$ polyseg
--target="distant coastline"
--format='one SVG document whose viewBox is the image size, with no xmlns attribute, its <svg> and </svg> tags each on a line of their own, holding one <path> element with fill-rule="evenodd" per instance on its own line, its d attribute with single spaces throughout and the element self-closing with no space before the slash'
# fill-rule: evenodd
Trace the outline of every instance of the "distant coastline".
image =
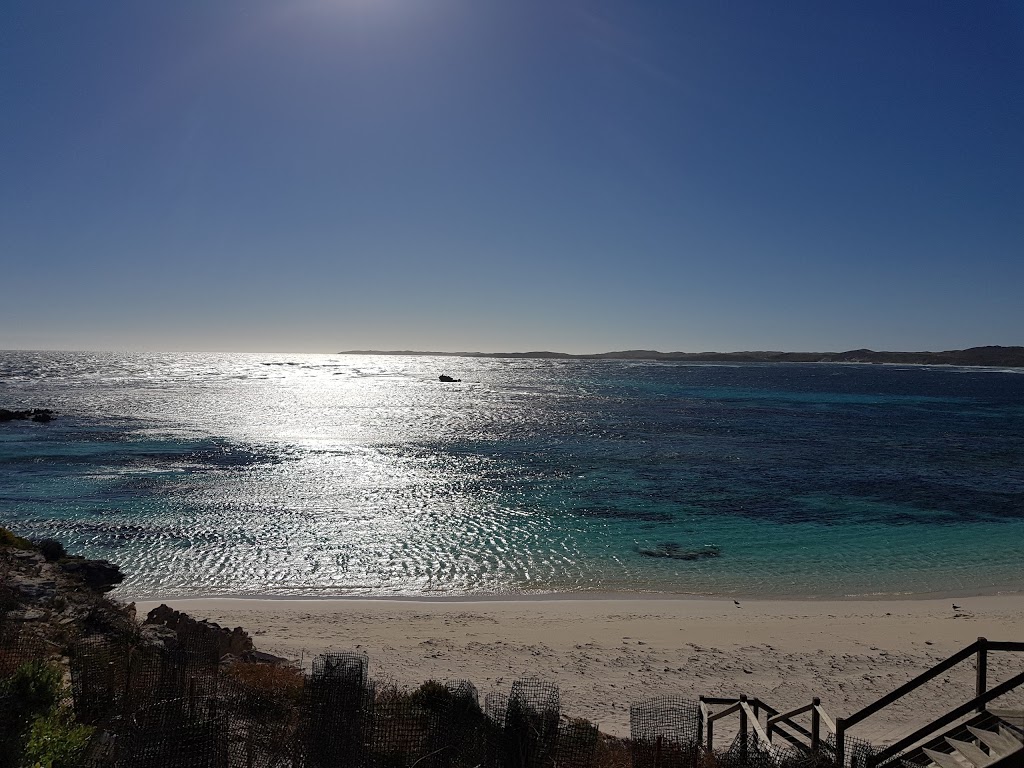
<svg viewBox="0 0 1024 768">
<path fill-rule="evenodd" d="M 887 363 L 925 365 L 1024 367 L 1024 346 L 981 346 L 961 350 L 905 352 L 859 349 L 840 352 L 792 352 L 770 351 L 714 352 L 661 352 L 653 350 L 630 350 L 591 354 L 578 354 L 544 351 L 518 352 L 440 352 L 422 351 L 348 350 L 338 354 L 366 355 L 442 356 L 463 357 L 529 359 L 606 360 L 642 360 L 698 362 L 782 362 Z"/>
</svg>

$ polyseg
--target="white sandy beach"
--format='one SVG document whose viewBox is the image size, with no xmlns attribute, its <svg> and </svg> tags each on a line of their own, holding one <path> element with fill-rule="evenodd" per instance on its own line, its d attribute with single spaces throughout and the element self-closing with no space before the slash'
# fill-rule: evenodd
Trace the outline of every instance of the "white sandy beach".
<svg viewBox="0 0 1024 768">
<path fill-rule="evenodd" d="M 560 685 L 563 713 L 596 721 L 605 733 L 629 735 L 629 703 L 660 695 L 752 695 L 781 710 L 805 704 L 816 694 L 832 717 L 850 714 L 981 636 L 994 640 L 1024 640 L 1024 594 L 972 598 L 834 601 L 767 601 L 657 598 L 488 600 L 254 599 L 207 598 L 166 601 L 174 608 L 230 627 L 241 626 L 252 635 L 259 649 L 299 661 L 326 650 L 366 652 L 374 678 L 411 686 L 428 679 L 470 679 L 482 693 L 507 692 L 515 678 L 537 676 Z M 974 696 L 974 663 L 968 661 L 850 731 L 851 735 L 881 742 L 895 738 Z M 1024 669 L 1024 655 L 1000 653 L 989 658 L 989 686 Z M 137 602 L 140 617 L 161 601 Z M 1020 707 L 1020 697 L 1000 703 Z"/>
</svg>

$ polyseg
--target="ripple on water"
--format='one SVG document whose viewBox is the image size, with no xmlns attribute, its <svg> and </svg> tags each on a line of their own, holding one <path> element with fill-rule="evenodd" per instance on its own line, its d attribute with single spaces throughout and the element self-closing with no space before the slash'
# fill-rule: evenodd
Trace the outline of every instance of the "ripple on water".
<svg viewBox="0 0 1024 768">
<path fill-rule="evenodd" d="M 1024 508 L 1024 378 L 1014 373 L 865 366 L 722 366 L 394 357 L 2 353 L 0 380 L 5 407 L 56 407 L 61 416 L 50 426 L 18 425 L 0 435 L 0 516 L 32 536 L 56 535 L 92 555 L 111 557 L 126 567 L 125 594 L 397 594 L 506 593 L 559 590 L 698 592 L 790 595 L 943 591 L 1020 587 L 1018 547 Z M 639 551 L 669 543 L 684 549 L 719 546 L 722 557 L 691 561 L 644 557 Z M 465 383 L 452 389 L 436 382 L 438 370 L 457 371 Z"/>
</svg>

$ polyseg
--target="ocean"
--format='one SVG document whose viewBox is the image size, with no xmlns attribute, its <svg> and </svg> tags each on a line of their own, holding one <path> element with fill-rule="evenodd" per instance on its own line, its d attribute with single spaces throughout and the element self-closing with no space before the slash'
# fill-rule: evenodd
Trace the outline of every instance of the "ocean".
<svg viewBox="0 0 1024 768">
<path fill-rule="evenodd" d="M 1024 371 L 855 364 L 712 364 L 394 356 L 1 352 L 0 408 L 56 408 L 59 416 L 49 425 L 18 421 L 0 424 L 0 523 L 27 537 L 57 537 L 72 551 L 119 563 L 127 578 L 116 594 L 126 599 L 224 595 L 297 596 L 417 596 L 644 593 L 777 597 L 960 594 L 1024 589 Z M 440 373 L 463 379 L 461 383 L 441 384 Z"/>
</svg>

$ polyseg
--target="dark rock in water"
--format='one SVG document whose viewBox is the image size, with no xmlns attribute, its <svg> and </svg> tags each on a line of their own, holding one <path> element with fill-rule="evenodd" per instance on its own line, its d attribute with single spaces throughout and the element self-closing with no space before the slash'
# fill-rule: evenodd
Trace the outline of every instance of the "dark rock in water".
<svg viewBox="0 0 1024 768">
<path fill-rule="evenodd" d="M 711 546 L 695 550 L 683 550 L 677 542 L 663 542 L 652 548 L 641 548 L 637 551 L 642 555 L 657 558 L 665 558 L 689 561 L 710 558 L 716 558 L 720 556 L 720 549 L 716 546 Z"/>
<path fill-rule="evenodd" d="M 456 383 L 461 382 L 461 379 L 456 379 L 447 375 L 443 374 L 439 376 L 439 381 L 449 383 Z"/>
<path fill-rule="evenodd" d="M 13 410 L 4 409 L 0 408 L 0 422 L 4 422 L 16 420 L 30 420 L 40 423 L 49 423 L 54 417 L 54 412 L 49 409 L 39 409 Z"/>
<path fill-rule="evenodd" d="M 103 592 L 108 591 L 124 580 L 124 576 L 117 565 L 104 560 L 89 560 L 81 558 L 70 558 L 61 562 L 60 566 L 65 572 L 80 578 L 92 589 Z"/>
</svg>

